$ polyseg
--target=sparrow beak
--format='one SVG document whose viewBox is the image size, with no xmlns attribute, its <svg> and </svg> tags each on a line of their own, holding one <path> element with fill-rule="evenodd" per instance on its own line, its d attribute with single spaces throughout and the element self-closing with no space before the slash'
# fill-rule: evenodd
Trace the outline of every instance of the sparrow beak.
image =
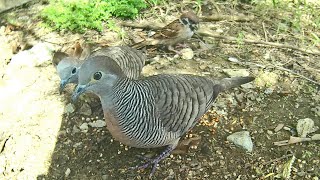
<svg viewBox="0 0 320 180">
<path fill-rule="evenodd" d="M 84 93 L 87 89 L 88 85 L 77 85 L 77 86 L 72 95 L 72 99 L 71 97 L 73 103 L 75 103 L 80 95 Z"/>
<path fill-rule="evenodd" d="M 191 28 L 193 31 L 197 31 L 199 29 L 199 25 L 197 24 L 191 24 Z"/>
</svg>

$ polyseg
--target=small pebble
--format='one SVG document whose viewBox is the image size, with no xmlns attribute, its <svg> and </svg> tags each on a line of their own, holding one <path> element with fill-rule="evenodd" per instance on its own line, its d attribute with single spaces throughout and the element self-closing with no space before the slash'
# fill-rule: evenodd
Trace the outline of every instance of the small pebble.
<svg viewBox="0 0 320 180">
<path fill-rule="evenodd" d="M 284 125 L 285 124 L 281 123 L 279 124 L 278 124 L 274 130 L 275 134 L 276 133 L 281 130 L 284 126 Z"/>
<path fill-rule="evenodd" d="M 75 107 L 74 104 L 70 103 L 68 103 L 65 107 L 64 112 L 65 114 L 69 114 L 74 112 L 75 111 Z"/>
<path fill-rule="evenodd" d="M 88 130 L 88 124 L 86 123 L 84 123 L 79 127 L 82 132 L 87 132 Z"/>
<path fill-rule="evenodd" d="M 237 146 L 240 147 L 249 152 L 252 152 L 253 148 L 253 144 L 249 133 L 248 131 L 239 131 L 241 132 L 236 132 L 232 134 L 227 137 L 227 140 L 233 143 Z"/>
<path fill-rule="evenodd" d="M 193 58 L 194 57 L 194 53 L 192 49 L 190 48 L 184 48 L 186 49 L 182 49 L 180 52 L 182 55 L 182 59 L 189 60 Z"/>
<path fill-rule="evenodd" d="M 306 119 L 302 119 L 298 120 L 297 127 L 296 127 L 299 137 L 305 137 L 309 134 L 316 131 L 318 128 L 314 126 L 314 122 L 313 120 L 309 118 L 304 118 Z"/>
<path fill-rule="evenodd" d="M 89 116 L 93 113 L 92 112 L 91 108 L 88 103 L 84 103 L 81 107 L 79 111 L 81 115 Z"/>
<path fill-rule="evenodd" d="M 102 120 L 97 120 L 93 122 L 89 122 L 88 124 L 92 127 L 95 127 L 100 128 L 106 126 L 106 122 Z"/>
<path fill-rule="evenodd" d="M 68 177 L 69 176 L 71 172 L 70 168 L 66 168 L 68 169 L 65 171 L 65 177 Z"/>
</svg>

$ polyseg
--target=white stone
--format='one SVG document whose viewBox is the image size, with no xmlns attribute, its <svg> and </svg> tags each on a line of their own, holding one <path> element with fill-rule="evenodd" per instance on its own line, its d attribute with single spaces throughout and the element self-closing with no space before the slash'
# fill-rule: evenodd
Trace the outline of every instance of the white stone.
<svg viewBox="0 0 320 180">
<path fill-rule="evenodd" d="M 64 113 L 69 114 L 74 112 L 75 110 L 75 106 L 71 103 L 70 103 L 66 105 L 64 111 Z"/>
<path fill-rule="evenodd" d="M 66 168 L 68 169 L 65 171 L 65 177 L 68 177 L 69 176 L 71 172 L 70 168 Z"/>
<path fill-rule="evenodd" d="M 106 126 L 106 122 L 102 120 L 98 120 L 93 122 L 87 123 L 92 127 L 98 127 L 98 128 Z"/>
<path fill-rule="evenodd" d="M 193 58 L 194 57 L 194 53 L 192 49 L 190 48 L 186 48 L 184 49 L 183 49 L 180 51 L 182 55 L 182 59 L 189 60 Z"/>
<path fill-rule="evenodd" d="M 228 60 L 232 62 L 239 62 L 239 60 L 237 58 L 233 57 L 229 57 Z"/>
<path fill-rule="evenodd" d="M 52 44 L 46 43 L 39 43 L 34 46 L 31 49 L 22 51 L 12 57 L 12 59 L 9 65 L 9 67 L 13 67 L 11 66 L 18 67 L 34 67 L 42 65 L 47 62 L 48 65 L 52 58 L 52 54 L 54 50 L 54 46 Z"/>
<path fill-rule="evenodd" d="M 79 128 L 81 129 L 79 130 L 86 132 L 88 129 L 88 124 L 87 123 L 83 123 Z"/>
<path fill-rule="evenodd" d="M 309 134 L 314 132 L 319 128 L 315 126 L 314 127 L 314 122 L 313 120 L 309 118 L 304 118 L 306 119 L 302 119 L 298 120 L 297 127 L 296 127 L 299 137 L 305 137 Z"/>
<path fill-rule="evenodd" d="M 233 143 L 237 146 L 242 148 L 249 152 L 252 152 L 253 148 L 253 143 L 251 139 L 250 135 L 248 131 L 239 131 L 241 132 L 236 132 L 232 134 L 227 137 L 227 140 Z"/>
</svg>

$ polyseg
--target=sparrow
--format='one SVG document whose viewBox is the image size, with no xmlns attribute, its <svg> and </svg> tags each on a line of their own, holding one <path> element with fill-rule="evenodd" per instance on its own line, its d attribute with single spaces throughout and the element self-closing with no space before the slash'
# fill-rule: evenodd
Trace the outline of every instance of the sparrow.
<svg viewBox="0 0 320 180">
<path fill-rule="evenodd" d="M 175 50 L 174 51 L 173 45 L 184 41 L 191 38 L 196 30 L 198 29 L 199 21 L 199 17 L 195 14 L 193 12 L 189 11 L 184 13 L 180 16 L 180 18 L 175 20 L 156 32 L 156 33 L 149 38 L 135 44 L 131 47 L 139 49 L 146 46 L 159 46 L 157 45 L 167 46 L 169 50 L 175 52 L 179 54 L 179 52 Z"/>
</svg>

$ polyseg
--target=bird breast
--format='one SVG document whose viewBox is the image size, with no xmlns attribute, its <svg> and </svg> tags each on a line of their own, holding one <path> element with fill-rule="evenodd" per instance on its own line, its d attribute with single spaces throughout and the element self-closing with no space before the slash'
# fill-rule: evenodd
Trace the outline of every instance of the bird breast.
<svg viewBox="0 0 320 180">
<path fill-rule="evenodd" d="M 119 121 L 115 118 L 114 113 L 113 113 L 109 110 L 104 110 L 104 115 L 107 127 L 107 128 L 115 140 L 116 140 L 126 145 L 134 147 L 138 147 L 136 142 L 133 140 L 129 139 L 129 137 L 124 134 L 122 129 L 119 125 Z"/>
</svg>

